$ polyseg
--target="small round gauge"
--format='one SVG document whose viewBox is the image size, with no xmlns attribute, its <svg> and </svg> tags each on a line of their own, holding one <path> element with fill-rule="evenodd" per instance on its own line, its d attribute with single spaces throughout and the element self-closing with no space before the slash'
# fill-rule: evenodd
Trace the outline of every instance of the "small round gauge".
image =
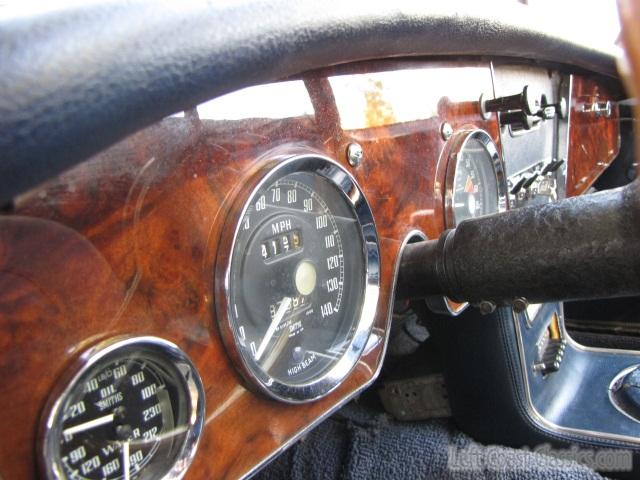
<svg viewBox="0 0 640 480">
<path fill-rule="evenodd" d="M 155 337 L 115 338 L 95 346 L 84 353 L 65 377 L 45 410 L 46 415 L 42 429 L 42 450 L 41 463 L 44 476 L 51 479 L 122 480 L 167 479 L 181 478 L 194 455 L 203 422 L 204 406 L 204 395 L 201 381 L 195 367 L 184 353 L 171 343 Z"/>
<path fill-rule="evenodd" d="M 496 147 L 488 133 L 481 130 L 476 130 L 471 132 L 464 132 L 453 138 L 453 148 L 447 165 L 446 208 L 446 222 L 448 228 L 453 228 L 459 223 L 467 219 L 488 215 L 502 211 L 506 208 L 506 184 L 502 162 Z"/>
<path fill-rule="evenodd" d="M 372 326 L 378 298 L 379 266 L 378 240 L 371 211 L 355 180 L 339 165 L 327 158 L 314 156 L 298 156 L 281 162 L 261 176 L 251 194 L 238 201 L 237 210 L 229 216 L 231 225 L 220 247 L 218 261 L 218 319 L 227 347 L 240 370 L 251 383 L 270 396 L 289 402 L 302 402 L 316 399 L 328 393 L 344 379 L 355 365 L 366 344 Z"/>
<path fill-rule="evenodd" d="M 446 168 L 445 203 L 445 223 L 447 228 L 454 228 L 464 220 L 497 213 L 507 208 L 507 187 L 503 164 L 496 147 L 489 134 L 482 130 L 465 130 L 455 135 L 449 141 L 449 153 Z M 445 296 L 432 296 L 427 299 L 427 304 L 431 310 L 437 313 L 455 316 L 459 315 L 470 305 L 466 302 L 457 303 Z"/>
</svg>

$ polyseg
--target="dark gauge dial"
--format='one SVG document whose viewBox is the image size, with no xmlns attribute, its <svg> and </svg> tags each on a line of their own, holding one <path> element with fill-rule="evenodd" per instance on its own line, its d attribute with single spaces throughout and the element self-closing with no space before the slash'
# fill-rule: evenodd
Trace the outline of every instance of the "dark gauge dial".
<svg viewBox="0 0 640 480">
<path fill-rule="evenodd" d="M 236 222 L 230 257 L 221 262 L 225 269 L 220 316 L 221 324 L 228 345 L 239 358 L 241 370 L 262 389 L 271 395 L 287 401 L 303 401 L 317 398 L 331 390 L 349 373 L 364 348 L 372 323 L 378 291 L 378 245 L 371 213 L 362 193 L 347 172 L 330 160 L 317 157 L 299 157 L 284 162 L 264 176 L 246 202 Z"/>
<path fill-rule="evenodd" d="M 507 187 L 503 164 L 496 147 L 488 133 L 482 130 L 462 131 L 452 137 L 448 142 L 449 153 L 446 168 L 445 203 L 445 223 L 447 228 L 454 228 L 464 220 L 492 214 L 505 210 L 507 206 Z M 468 303 L 457 303 L 445 296 L 434 296 L 427 299 L 427 304 L 434 312 L 455 316 L 460 314 L 468 307 Z"/>
<path fill-rule="evenodd" d="M 119 339 L 93 348 L 81 358 L 78 370 L 60 395 L 56 396 L 44 428 L 43 466 L 49 478 L 94 479 L 142 479 L 175 478 L 183 472 L 194 451 L 202 422 L 204 400 L 201 383 L 194 367 L 185 355 L 172 344 L 150 336 L 131 339 Z"/>
<path fill-rule="evenodd" d="M 479 129 L 470 133 L 464 133 L 453 139 L 457 146 L 449 158 L 447 169 L 447 226 L 451 228 L 465 220 L 499 212 L 506 208 L 506 187 L 502 164 L 495 145 L 487 133 Z"/>
</svg>

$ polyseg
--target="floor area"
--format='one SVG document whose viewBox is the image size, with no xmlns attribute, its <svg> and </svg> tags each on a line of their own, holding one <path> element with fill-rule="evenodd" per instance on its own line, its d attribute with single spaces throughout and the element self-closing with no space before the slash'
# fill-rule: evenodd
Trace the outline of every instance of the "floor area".
<svg viewBox="0 0 640 480">
<path fill-rule="evenodd" d="M 605 478 L 576 462 L 561 460 L 531 451 L 480 445 L 458 430 L 450 419 L 433 420 L 418 422 L 397 422 L 386 414 L 353 401 L 324 422 L 257 474 L 255 478 L 262 480 L 291 479 L 295 480 L 322 479 L 424 479 L 465 480 L 469 479 L 506 480 L 552 480 L 593 480 Z"/>
</svg>

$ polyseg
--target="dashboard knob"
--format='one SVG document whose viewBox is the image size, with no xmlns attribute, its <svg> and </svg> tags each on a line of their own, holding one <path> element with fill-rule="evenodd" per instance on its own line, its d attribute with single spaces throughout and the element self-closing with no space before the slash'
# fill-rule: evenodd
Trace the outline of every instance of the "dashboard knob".
<svg viewBox="0 0 640 480">
<path fill-rule="evenodd" d="M 500 114 L 500 125 L 505 126 L 510 125 L 514 131 L 523 130 L 530 130 L 536 126 L 540 122 L 540 118 L 536 116 L 528 115 L 523 111 L 519 110 L 514 111 L 509 111 Z"/>
<path fill-rule="evenodd" d="M 538 115 L 542 107 L 542 96 L 526 85 L 520 93 L 508 96 L 499 97 L 494 99 L 485 99 L 481 96 L 480 104 L 482 113 L 485 117 L 491 112 L 498 112 L 503 113 L 513 111 L 520 111 L 527 115 L 531 116 Z"/>
<path fill-rule="evenodd" d="M 543 102 L 539 115 L 544 119 L 550 119 L 555 117 L 562 118 L 567 118 L 567 104 L 565 99 L 561 98 L 557 103 L 550 104 L 545 102 Z"/>
</svg>

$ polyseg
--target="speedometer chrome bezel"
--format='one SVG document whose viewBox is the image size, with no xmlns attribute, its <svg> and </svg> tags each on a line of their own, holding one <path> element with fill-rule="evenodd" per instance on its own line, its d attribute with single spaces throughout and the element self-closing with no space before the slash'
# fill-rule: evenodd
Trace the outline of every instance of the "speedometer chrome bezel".
<svg viewBox="0 0 640 480">
<path fill-rule="evenodd" d="M 156 356 L 160 356 L 174 367 L 176 372 L 180 374 L 184 383 L 186 396 L 189 401 L 187 416 L 188 420 L 187 430 L 182 446 L 171 467 L 162 478 L 162 480 L 178 480 L 184 476 L 194 457 L 204 424 L 205 402 L 205 394 L 202 382 L 196 367 L 185 353 L 176 345 L 166 340 L 151 336 L 118 336 L 101 342 L 91 347 L 80 355 L 76 360 L 65 372 L 54 388 L 45 407 L 38 437 L 38 446 L 40 450 L 39 461 L 42 477 L 54 480 L 61 480 L 66 478 L 59 456 L 60 440 L 62 433 L 62 417 L 66 399 L 72 394 L 79 383 L 100 362 L 129 349 L 150 352 Z"/>
<path fill-rule="evenodd" d="M 454 199 L 454 184 L 457 170 L 457 166 L 460 155 L 471 140 L 477 140 L 483 145 L 491 159 L 493 170 L 498 188 L 497 194 L 498 206 L 498 212 L 504 212 L 508 207 L 508 186 L 503 162 L 496 145 L 489 133 L 481 129 L 465 130 L 456 133 L 449 141 L 451 146 L 449 152 L 446 166 L 444 198 L 445 222 L 445 226 L 450 229 L 455 227 L 457 223 L 453 207 Z"/>
<path fill-rule="evenodd" d="M 227 351 L 236 368 L 253 389 L 279 401 L 296 404 L 310 402 L 326 396 L 339 386 L 353 370 L 364 351 L 374 323 L 378 303 L 380 275 L 380 257 L 378 236 L 372 212 L 363 192 L 351 174 L 334 160 L 320 154 L 307 153 L 276 158 L 266 162 L 254 177 L 254 183 L 236 196 L 225 224 L 218 250 L 216 265 L 216 301 L 217 323 Z M 250 206 L 250 200 L 262 189 L 281 178 L 297 172 L 315 173 L 323 177 L 339 190 L 352 209 L 358 222 L 363 248 L 364 269 L 366 277 L 364 284 L 363 300 L 356 326 L 348 347 L 342 357 L 326 371 L 310 381 L 302 384 L 289 384 L 279 381 L 260 369 L 253 368 L 241 352 L 242 347 L 236 335 L 232 318 L 231 291 L 231 269 L 234 258 L 234 252 L 242 221 Z"/>
</svg>

